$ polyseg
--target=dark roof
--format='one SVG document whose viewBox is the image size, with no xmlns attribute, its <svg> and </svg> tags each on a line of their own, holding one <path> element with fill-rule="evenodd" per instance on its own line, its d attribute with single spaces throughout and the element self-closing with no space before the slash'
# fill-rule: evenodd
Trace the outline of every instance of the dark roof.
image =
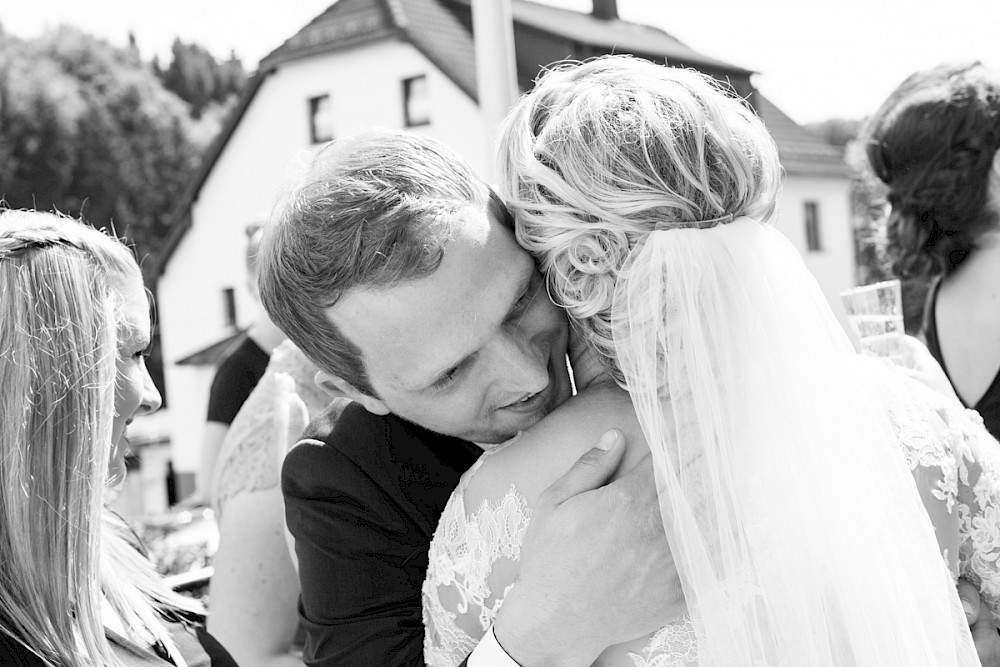
<svg viewBox="0 0 1000 667">
<path fill-rule="evenodd" d="M 246 330 L 241 330 L 203 348 L 175 362 L 176 365 L 193 365 L 197 366 L 210 365 L 215 365 L 234 351 L 247 337 Z"/>
<path fill-rule="evenodd" d="M 292 37 L 263 59 L 261 69 L 272 68 L 283 62 L 351 47 L 361 43 L 392 35 L 407 39 L 473 99 L 477 99 L 476 74 L 470 0 L 339 0 Z M 605 20 L 589 14 L 523 0 L 512 0 L 512 11 L 515 34 L 526 28 L 544 32 L 580 46 L 596 47 L 602 51 L 650 55 L 656 59 L 724 70 L 736 76 L 750 75 L 750 71 L 696 52 L 663 30 L 617 19 Z M 520 79 L 530 81 L 537 75 L 537 71 L 519 72 Z"/>
<path fill-rule="evenodd" d="M 752 99 L 755 108 L 777 144 L 781 163 L 787 174 L 826 177 L 843 177 L 848 175 L 848 169 L 844 158 L 839 149 L 827 143 L 817 135 L 796 123 L 765 97 L 755 92 Z"/>
<path fill-rule="evenodd" d="M 284 63 L 392 37 L 409 41 L 474 101 L 478 100 L 470 0 L 338 0 L 262 60 L 236 107 L 169 217 L 170 233 L 162 249 L 148 264 L 148 276 L 158 277 L 191 224 L 191 207 L 213 167 L 265 78 Z M 751 93 L 749 78 L 752 71 L 698 53 L 661 29 L 616 19 L 606 20 L 587 14 L 524 0 L 511 0 L 517 56 L 518 81 L 526 89 L 539 73 L 539 67 L 564 57 L 584 58 L 602 53 L 631 53 L 666 63 L 694 67 L 721 78 L 731 78 L 739 94 Z M 751 98 L 775 138 L 787 173 L 838 176 L 846 173 L 842 158 L 836 150 L 798 125 L 754 90 Z M 550 51 L 538 44 L 552 44 Z"/>
<path fill-rule="evenodd" d="M 455 82 L 460 88 L 475 99 L 475 67 L 472 59 L 473 45 L 471 33 L 442 0 L 339 0 L 263 59 L 260 65 L 260 70 L 271 70 L 283 63 L 323 53 L 333 52 L 386 37 L 395 36 L 409 41 Z"/>
<path fill-rule="evenodd" d="M 615 53 L 649 54 L 660 59 L 666 59 L 666 63 L 681 62 L 690 66 L 702 66 L 721 69 L 737 75 L 750 75 L 751 71 L 697 52 L 661 29 L 618 19 L 606 20 L 588 14 L 523 0 L 514 0 L 512 7 L 514 23 L 528 26 L 566 38 L 576 43 L 596 46 Z"/>
</svg>

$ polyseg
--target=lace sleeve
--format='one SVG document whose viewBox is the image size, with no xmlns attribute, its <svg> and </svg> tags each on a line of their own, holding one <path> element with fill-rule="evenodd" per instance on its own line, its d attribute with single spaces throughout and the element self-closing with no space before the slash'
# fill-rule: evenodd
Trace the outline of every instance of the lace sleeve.
<svg viewBox="0 0 1000 667">
<path fill-rule="evenodd" d="M 432 667 L 454 667 L 473 651 L 495 620 L 503 601 L 513 588 L 519 565 L 522 542 L 531 517 L 530 504 L 512 483 L 501 497 L 487 497 L 472 509 L 466 505 L 470 483 L 481 467 L 492 455 L 504 448 L 504 445 L 483 455 L 465 475 L 446 506 L 430 546 L 428 571 L 423 585 L 424 655 L 426 664 Z M 601 655 L 597 663 L 606 667 L 685 667 L 698 664 L 699 652 L 698 641 L 689 615 L 685 614 L 673 620 L 656 632 L 628 643 L 610 647 Z"/>
<path fill-rule="evenodd" d="M 425 632 L 424 652 L 427 665 L 453 667 L 471 653 L 493 623 L 504 599 L 511 589 L 515 564 L 519 560 L 521 543 L 530 518 L 528 503 L 513 484 L 504 496 L 496 500 L 485 500 L 471 512 L 467 512 L 464 497 L 470 481 L 489 454 L 484 454 L 464 476 L 445 508 L 430 546 L 428 572 L 422 589 Z"/>
<path fill-rule="evenodd" d="M 955 436 L 961 446 L 962 455 L 958 467 L 958 514 L 960 521 L 960 575 L 979 587 L 984 602 L 991 610 L 995 618 L 1000 619 L 1000 525 L 1000 445 L 986 430 L 980 415 L 972 410 L 959 411 L 956 407 L 955 413 L 961 413 L 953 419 Z"/>
<path fill-rule="evenodd" d="M 291 390 L 302 402 L 308 415 L 318 414 L 330 400 L 314 381 L 316 369 L 292 343 L 286 342 L 275 349 L 264 375 L 234 419 L 224 439 L 217 464 L 213 489 L 213 504 L 220 517 L 228 499 L 239 493 L 273 488 L 279 481 L 280 463 L 287 438 L 277 419 L 279 398 L 288 390 L 287 383 L 291 381 Z"/>
<path fill-rule="evenodd" d="M 1000 482 L 1000 444 L 986 431 L 979 413 L 965 409 L 941 396 L 916 389 L 916 401 L 907 400 L 896 404 L 891 413 L 904 454 L 920 490 L 953 575 L 963 577 L 978 587 L 985 603 L 1000 620 Z"/>
</svg>

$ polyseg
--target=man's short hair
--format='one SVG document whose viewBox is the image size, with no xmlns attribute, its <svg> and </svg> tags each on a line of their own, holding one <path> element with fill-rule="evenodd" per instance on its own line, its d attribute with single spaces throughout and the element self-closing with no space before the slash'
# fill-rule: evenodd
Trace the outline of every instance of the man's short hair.
<svg viewBox="0 0 1000 667">
<path fill-rule="evenodd" d="M 458 214 L 468 209 L 489 209 L 487 213 L 511 228 L 513 224 L 503 203 L 460 155 L 438 141 L 418 134 L 394 130 L 373 130 L 328 144 L 318 152 L 306 173 L 279 204 L 261 242 L 258 256 L 260 299 L 273 322 L 321 369 L 342 378 L 367 395 L 377 396 L 369 380 L 359 348 L 331 322 L 326 312 L 352 289 L 382 289 L 432 274 L 440 264 Z"/>
</svg>

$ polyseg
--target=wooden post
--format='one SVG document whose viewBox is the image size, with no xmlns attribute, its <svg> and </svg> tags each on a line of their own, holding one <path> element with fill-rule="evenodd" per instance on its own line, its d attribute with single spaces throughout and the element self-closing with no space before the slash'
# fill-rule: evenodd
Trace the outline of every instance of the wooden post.
<svg viewBox="0 0 1000 667">
<path fill-rule="evenodd" d="M 482 175 L 490 182 L 494 181 L 494 161 L 496 128 L 510 108 L 517 95 L 517 81 L 511 4 L 510 0 L 472 0 L 473 33 L 475 49 L 478 101 L 484 124 L 484 137 L 486 142 L 488 171 Z"/>
</svg>

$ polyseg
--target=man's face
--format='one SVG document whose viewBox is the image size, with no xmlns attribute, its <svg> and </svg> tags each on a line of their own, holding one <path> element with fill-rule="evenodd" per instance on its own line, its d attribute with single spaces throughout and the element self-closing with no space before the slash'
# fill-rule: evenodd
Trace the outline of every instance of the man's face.
<svg viewBox="0 0 1000 667">
<path fill-rule="evenodd" d="M 332 322 L 361 350 L 371 384 L 381 400 L 364 402 L 370 411 L 392 413 L 434 431 L 481 443 L 499 443 L 533 424 L 570 396 L 571 388 L 565 361 L 568 327 L 564 315 L 549 301 L 543 280 L 528 254 L 517 245 L 512 233 L 481 210 L 470 208 L 458 214 L 440 266 L 433 274 L 383 290 L 353 290 L 327 312 Z"/>
</svg>

